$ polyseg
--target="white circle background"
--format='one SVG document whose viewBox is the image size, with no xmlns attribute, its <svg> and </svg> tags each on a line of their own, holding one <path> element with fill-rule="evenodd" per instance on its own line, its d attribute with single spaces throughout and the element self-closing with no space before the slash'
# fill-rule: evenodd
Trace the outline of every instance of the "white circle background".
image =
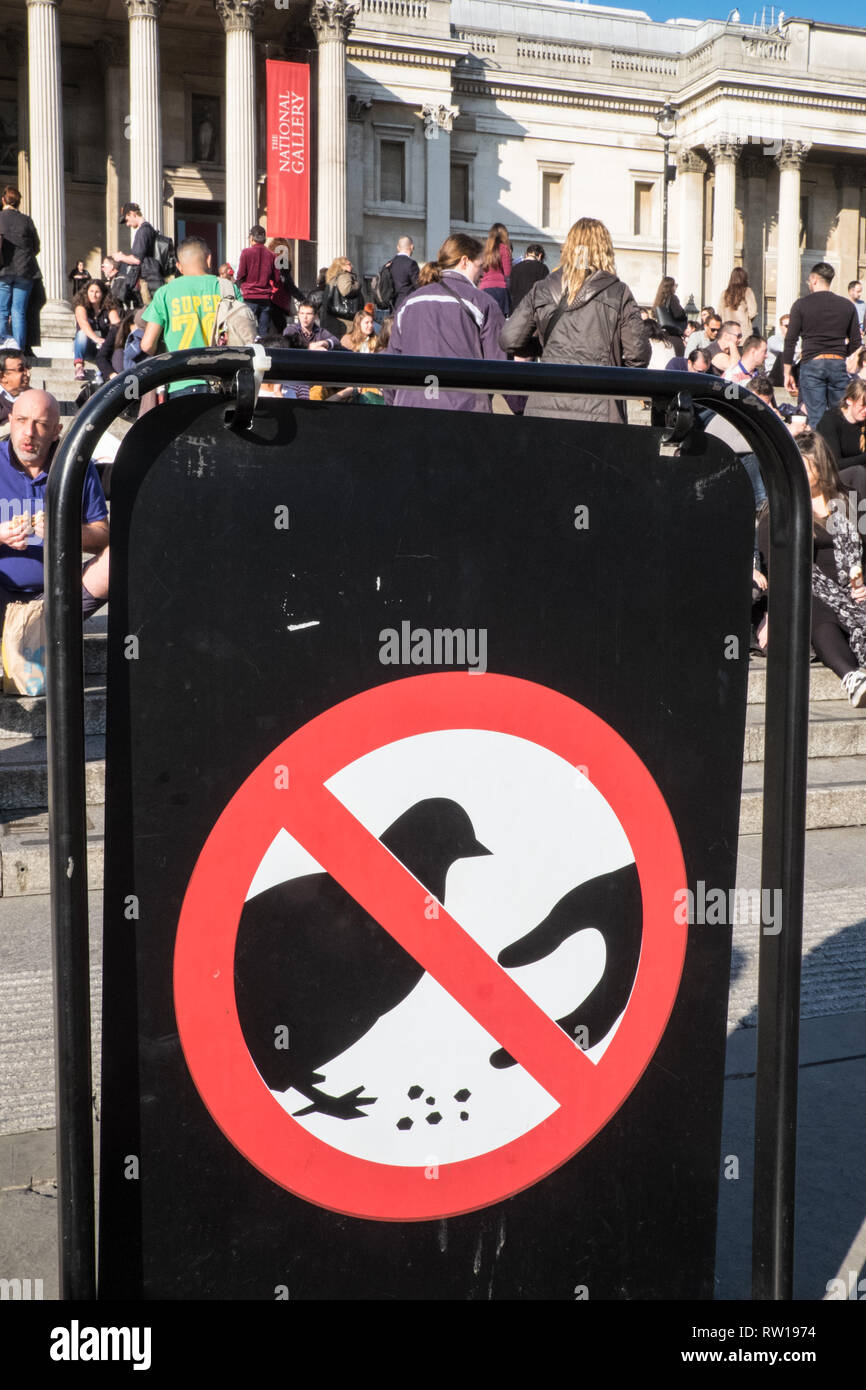
<svg viewBox="0 0 866 1390">
<path fill-rule="evenodd" d="M 378 748 L 343 769 L 325 784 L 353 815 L 377 838 L 406 810 L 425 798 L 450 797 L 469 813 L 477 838 L 492 852 L 490 856 L 456 861 L 448 874 L 444 907 L 492 957 L 540 923 L 565 893 L 587 880 L 635 861 L 632 849 L 613 810 L 592 783 L 592 749 L 581 759 L 588 776 L 545 747 L 514 736 L 488 731 L 458 729 L 418 735 Z M 348 1049 L 322 1066 L 320 1089 L 337 1097 L 363 1084 L 363 1094 L 377 1098 L 360 1119 L 344 1120 L 317 1113 L 296 1118 L 306 1130 L 339 1151 L 383 1164 L 423 1166 L 434 1179 L 438 1165 L 482 1155 L 525 1134 L 557 1109 L 557 1102 L 520 1066 L 494 1070 L 488 1058 L 500 1045 L 426 972 L 412 992 Z M 605 947 L 600 933 L 591 927 L 577 932 L 545 959 L 507 972 L 552 1019 L 571 1013 L 592 990 L 605 969 Z M 249 888 L 248 900 L 272 885 L 321 869 L 297 840 L 282 829 L 268 848 Z M 292 1114 L 310 1102 L 292 1088 L 274 1097 Z M 585 1056 L 596 1062 L 613 1038 L 618 1022 Z M 420 1085 L 422 1097 L 411 1101 L 408 1090 Z M 424 1118 L 435 1111 L 443 1117 L 435 1126 Z M 397 1120 L 412 1118 L 412 1128 L 399 1130 Z M 469 1099 L 458 1103 L 454 1093 L 469 1090 Z M 291 927 L 287 922 L 287 951 L 291 951 Z M 437 918 L 429 917 L 429 930 L 437 931 Z"/>
</svg>

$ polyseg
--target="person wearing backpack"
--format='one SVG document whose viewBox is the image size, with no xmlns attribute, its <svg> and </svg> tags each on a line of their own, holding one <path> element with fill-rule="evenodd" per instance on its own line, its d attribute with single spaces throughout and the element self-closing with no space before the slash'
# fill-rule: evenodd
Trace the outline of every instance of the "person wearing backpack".
<svg viewBox="0 0 866 1390">
<path fill-rule="evenodd" d="M 398 240 L 396 255 L 383 265 L 379 273 L 377 289 L 377 298 L 380 307 L 392 313 L 398 310 L 409 293 L 418 287 L 419 267 L 413 257 L 414 244 L 410 236 L 403 236 Z"/>
<path fill-rule="evenodd" d="M 131 253 L 115 252 L 113 258 L 115 262 L 126 264 L 127 296 L 128 302 L 134 302 L 138 296 L 144 304 L 148 304 L 165 282 L 165 277 L 156 255 L 157 232 L 151 224 L 145 220 L 138 204 L 130 202 L 122 205 L 120 223 L 131 228 L 134 233 Z"/>
<path fill-rule="evenodd" d="M 240 289 L 229 280 L 221 280 L 210 271 L 211 253 L 206 241 L 192 235 L 186 238 L 177 249 L 178 276 L 157 290 L 142 316 L 145 328 L 141 343 L 142 354 L 155 355 L 159 349 L 160 338 L 164 338 L 168 352 L 207 347 L 211 344 L 214 328 L 224 295 L 241 301 Z M 168 388 L 171 395 L 208 390 L 207 383 L 200 379 L 172 383 Z"/>
</svg>

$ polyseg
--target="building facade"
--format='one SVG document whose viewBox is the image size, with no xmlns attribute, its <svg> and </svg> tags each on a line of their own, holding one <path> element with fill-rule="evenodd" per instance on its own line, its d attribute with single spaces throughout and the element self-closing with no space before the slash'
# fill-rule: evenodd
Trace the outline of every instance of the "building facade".
<svg viewBox="0 0 866 1390">
<path fill-rule="evenodd" d="M 552 261 L 570 224 L 581 215 L 601 217 L 612 233 L 619 272 L 642 302 L 652 302 L 661 272 L 665 155 L 656 120 L 665 101 L 677 109 L 669 157 L 677 176 L 668 185 L 668 262 L 683 301 L 716 301 L 734 264 L 746 265 L 766 324 L 800 293 L 810 264 L 824 258 L 835 267 L 841 288 L 866 270 L 866 31 L 789 18 L 771 30 L 721 20 L 654 22 L 638 11 L 548 0 L 182 0 L 0 0 L 7 59 L 0 78 L 0 178 L 18 183 L 43 240 L 41 263 L 48 298 L 42 324 L 48 350 L 68 351 L 68 271 L 80 256 L 94 273 L 104 252 L 129 248 L 129 232 L 119 227 L 119 207 L 129 198 L 175 239 L 192 232 L 206 236 L 217 259 L 236 262 L 253 222 L 267 222 L 264 66 L 267 57 L 310 62 L 313 79 L 313 240 L 298 247 L 297 279 L 312 285 L 318 266 L 345 252 L 365 275 L 374 274 L 404 232 L 413 236 L 418 257 L 432 257 L 451 228 L 484 235 L 493 221 L 505 222 L 518 249 L 541 240 Z"/>
</svg>

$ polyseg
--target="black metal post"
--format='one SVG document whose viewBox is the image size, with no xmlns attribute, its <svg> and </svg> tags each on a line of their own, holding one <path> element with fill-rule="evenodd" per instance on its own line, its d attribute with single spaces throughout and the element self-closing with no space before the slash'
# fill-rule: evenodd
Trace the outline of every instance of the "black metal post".
<svg viewBox="0 0 866 1390">
<path fill-rule="evenodd" d="M 753 1229 L 753 1297 L 791 1298 L 800 968 L 802 926 L 811 590 L 811 502 L 801 458 L 784 426 L 755 395 L 704 375 L 624 369 L 339 353 L 317 354 L 288 350 L 271 353 L 270 378 L 422 388 L 434 377 L 443 389 L 653 397 L 661 403 L 688 396 L 733 422 L 756 450 L 770 503 L 772 588 L 769 608 L 774 642 L 769 646 L 763 816 L 762 890 L 781 890 L 781 927 L 777 935 L 761 933 Z M 201 374 L 227 381 L 253 369 L 246 349 L 191 350 L 155 359 L 105 385 L 77 416 L 58 453 L 49 478 L 46 550 L 46 612 L 48 632 L 48 734 L 52 910 L 55 983 L 61 1297 L 93 1298 L 95 1280 L 88 934 L 87 911 L 80 547 L 81 503 L 85 471 L 98 438 L 128 403 L 129 376 L 137 377 L 141 393 L 172 380 Z"/>
<path fill-rule="evenodd" d="M 669 182 L 668 178 L 669 138 L 665 136 L 664 144 L 663 189 L 663 218 L 662 241 L 662 277 L 667 277 L 668 229 L 668 190 Z"/>
</svg>

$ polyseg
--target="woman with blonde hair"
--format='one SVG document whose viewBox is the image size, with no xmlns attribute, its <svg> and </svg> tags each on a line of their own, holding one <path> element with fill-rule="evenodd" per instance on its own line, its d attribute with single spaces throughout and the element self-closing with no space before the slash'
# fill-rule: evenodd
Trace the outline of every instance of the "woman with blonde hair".
<svg viewBox="0 0 866 1390">
<path fill-rule="evenodd" d="M 394 354 L 502 360 L 507 356 L 498 343 L 505 320 L 496 300 L 476 286 L 482 267 L 482 243 L 472 236 L 458 233 L 450 235 L 439 249 L 437 259 L 424 265 L 420 270 L 418 287 L 407 296 L 395 314 L 387 353 Z M 447 390 L 426 391 L 399 389 L 387 394 L 394 405 L 491 413 L 490 397 L 484 393 Z"/>
<path fill-rule="evenodd" d="M 744 340 L 753 334 L 753 322 L 758 313 L 757 303 L 753 292 L 749 286 L 747 272 L 744 267 L 734 267 L 727 286 L 719 302 L 719 314 L 723 322 L 734 321 L 738 323 L 742 331 Z"/>
<path fill-rule="evenodd" d="M 598 219 L 582 218 L 571 227 L 563 247 L 560 265 L 545 279 L 538 282 L 523 299 L 499 335 L 501 348 L 525 356 L 536 334 L 543 347 L 541 361 L 585 365 L 645 367 L 651 358 L 649 333 L 629 287 L 617 278 L 612 242 L 607 228 Z M 611 398 L 530 394 L 524 414 L 616 422 L 626 421 L 625 403 Z"/>
<path fill-rule="evenodd" d="M 374 316 L 370 307 L 365 305 L 354 317 L 352 329 L 341 338 L 341 346 L 347 350 L 355 352 L 368 353 L 377 351 L 378 341 Z"/>
<path fill-rule="evenodd" d="M 482 254 L 482 273 L 477 287 L 493 296 L 506 318 L 511 311 L 511 304 L 509 290 L 509 282 L 512 266 L 512 249 L 509 234 L 505 226 L 498 222 L 491 226 Z"/>
<path fill-rule="evenodd" d="M 352 329 L 354 316 L 363 306 L 359 280 L 354 273 L 351 261 L 346 257 L 338 257 L 333 260 L 326 273 L 325 280 L 325 294 L 319 317 L 322 327 L 339 337 Z"/>
</svg>

